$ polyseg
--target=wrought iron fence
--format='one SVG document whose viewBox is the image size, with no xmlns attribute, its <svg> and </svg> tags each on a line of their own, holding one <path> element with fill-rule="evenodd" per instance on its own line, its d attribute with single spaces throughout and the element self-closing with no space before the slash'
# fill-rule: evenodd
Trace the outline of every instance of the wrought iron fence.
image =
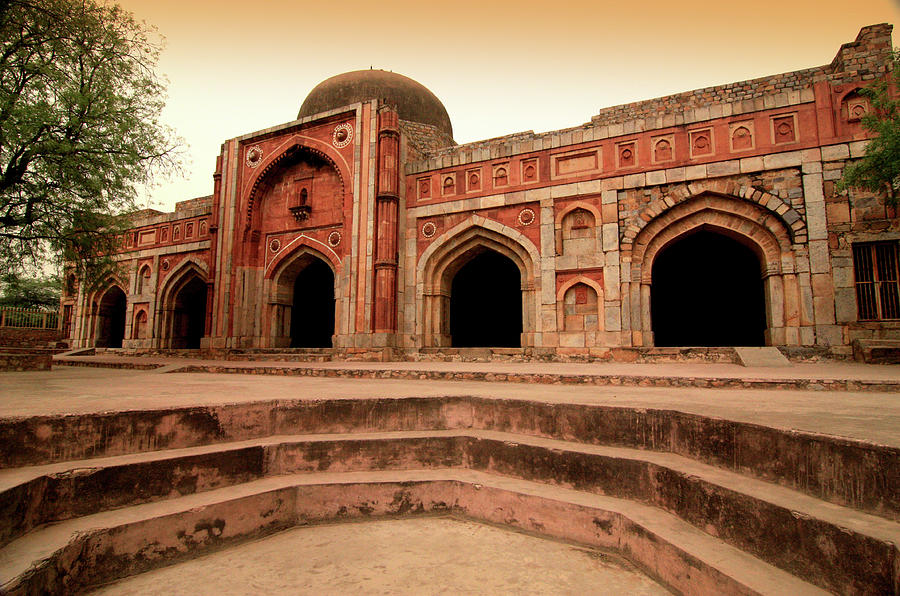
<svg viewBox="0 0 900 596">
<path fill-rule="evenodd" d="M 6 327 L 40 329 L 60 329 L 60 319 L 58 311 L 51 311 L 39 309 L 7 307 L 0 307 L 0 327 Z"/>
</svg>

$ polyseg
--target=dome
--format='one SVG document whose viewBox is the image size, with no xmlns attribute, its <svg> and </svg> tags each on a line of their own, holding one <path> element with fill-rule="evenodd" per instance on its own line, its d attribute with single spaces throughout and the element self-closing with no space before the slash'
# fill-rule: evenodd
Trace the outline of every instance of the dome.
<svg viewBox="0 0 900 596">
<path fill-rule="evenodd" d="M 397 106 L 400 119 L 434 126 L 439 130 L 452 137 L 452 126 L 447 111 L 439 99 L 423 85 L 405 76 L 382 70 L 361 70 L 341 74 L 327 79 L 317 85 L 308 95 L 302 105 L 298 114 L 300 118 L 357 102 L 373 99 L 385 100 L 388 104 Z"/>
</svg>

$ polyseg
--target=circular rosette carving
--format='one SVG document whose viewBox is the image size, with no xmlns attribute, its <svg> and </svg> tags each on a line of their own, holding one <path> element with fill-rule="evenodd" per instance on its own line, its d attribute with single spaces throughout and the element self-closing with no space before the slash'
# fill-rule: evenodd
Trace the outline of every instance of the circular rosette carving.
<svg viewBox="0 0 900 596">
<path fill-rule="evenodd" d="M 269 244 L 269 248 L 272 253 L 276 253 L 280 251 L 281 247 L 281 244 L 279 239 L 273 239 Z"/>
<path fill-rule="evenodd" d="M 426 238 L 431 238 L 435 235 L 437 230 L 436 225 L 432 222 L 426 222 L 422 227 L 421 234 Z"/>
<path fill-rule="evenodd" d="M 518 215 L 517 219 L 519 224 L 523 226 L 527 226 L 532 224 L 535 220 L 535 212 L 529 208 L 524 208 Z"/>
<path fill-rule="evenodd" d="M 334 248 L 338 246 L 341 242 L 342 236 L 340 232 L 335 230 L 330 233 L 327 238 L 327 242 L 330 247 Z"/>
<path fill-rule="evenodd" d="M 260 146 L 257 145 L 249 148 L 246 153 L 245 160 L 248 167 L 252 168 L 256 168 L 261 163 L 263 156 L 263 152 Z"/>
<path fill-rule="evenodd" d="M 348 123 L 343 123 L 336 126 L 333 132 L 333 137 L 332 142 L 335 148 L 342 148 L 348 145 L 352 141 L 353 135 L 353 131 L 352 126 Z"/>
</svg>

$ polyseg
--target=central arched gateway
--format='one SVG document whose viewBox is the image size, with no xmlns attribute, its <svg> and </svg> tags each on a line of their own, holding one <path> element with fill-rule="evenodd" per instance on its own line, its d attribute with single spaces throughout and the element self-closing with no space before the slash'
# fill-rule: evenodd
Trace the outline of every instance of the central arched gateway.
<svg viewBox="0 0 900 596">
<path fill-rule="evenodd" d="M 290 334 L 292 347 L 321 348 L 331 347 L 335 324 L 334 275 L 330 267 L 323 260 L 315 258 L 309 260 L 308 264 L 297 274 L 294 282 Z"/>
<path fill-rule="evenodd" d="M 652 327 L 656 346 L 762 346 L 765 342 L 765 299 L 759 259 L 751 249 L 725 234 L 706 229 L 698 229 L 674 240 L 659 251 L 652 266 L 651 300 Z"/>
<path fill-rule="evenodd" d="M 336 323 L 339 319 L 336 282 L 335 262 L 330 261 L 325 254 L 305 244 L 299 244 L 293 251 L 285 255 L 284 259 L 274 265 L 271 279 L 266 282 L 269 309 L 268 344 L 273 347 L 318 348 L 333 348 L 336 331 Z"/>
<path fill-rule="evenodd" d="M 474 255 L 456 271 L 451 283 L 449 316 L 451 347 L 521 347 L 522 319 L 522 303 L 521 276 L 518 268 L 512 260 L 492 250 L 485 250 Z"/>
</svg>

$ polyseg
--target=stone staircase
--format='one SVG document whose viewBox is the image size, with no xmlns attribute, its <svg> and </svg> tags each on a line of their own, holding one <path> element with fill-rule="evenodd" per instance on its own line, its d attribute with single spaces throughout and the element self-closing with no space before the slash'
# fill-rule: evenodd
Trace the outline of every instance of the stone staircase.
<svg viewBox="0 0 900 596">
<path fill-rule="evenodd" d="M 293 526 L 345 519 L 442 513 L 468 517 L 620 553 L 671 589 L 685 594 L 898 594 L 900 567 L 900 450 L 846 439 L 777 429 L 671 411 L 485 398 L 430 398 L 287 400 L 198 407 L 0 420 L 0 592 L 8 594 L 67 593 L 179 561 Z"/>
</svg>

